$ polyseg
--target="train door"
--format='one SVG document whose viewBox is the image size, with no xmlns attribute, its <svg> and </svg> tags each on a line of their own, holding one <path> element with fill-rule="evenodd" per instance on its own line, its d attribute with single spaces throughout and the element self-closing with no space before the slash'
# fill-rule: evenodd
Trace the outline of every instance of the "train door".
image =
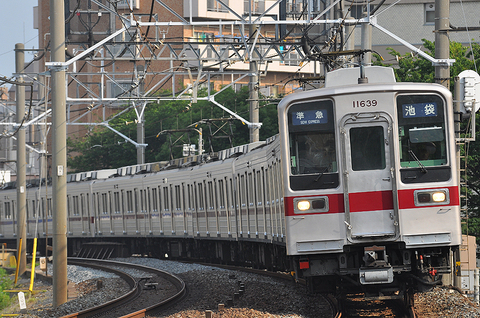
<svg viewBox="0 0 480 318">
<path fill-rule="evenodd" d="M 379 239 L 392 239 L 397 236 L 398 214 L 394 207 L 395 193 L 393 149 L 392 122 L 387 114 L 378 113 L 348 114 L 342 119 L 343 156 L 345 171 L 344 180 L 345 221 L 347 228 L 347 238 L 351 241 L 361 241 Z"/>
</svg>

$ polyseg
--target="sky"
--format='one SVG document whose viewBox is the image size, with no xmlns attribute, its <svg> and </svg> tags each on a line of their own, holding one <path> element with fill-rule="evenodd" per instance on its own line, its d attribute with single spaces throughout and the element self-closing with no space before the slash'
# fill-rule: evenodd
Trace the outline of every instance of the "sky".
<svg viewBox="0 0 480 318">
<path fill-rule="evenodd" d="M 33 28 L 33 7 L 38 5 L 38 0 L 0 0 L 2 10 L 0 10 L 0 21 L 2 21 L 2 30 L 0 33 L 0 76 L 11 77 L 15 70 L 15 53 L 14 51 L 16 43 L 24 43 L 26 49 L 38 48 L 38 30 Z M 27 63 L 33 59 L 33 52 L 25 52 L 25 61 Z"/>
</svg>

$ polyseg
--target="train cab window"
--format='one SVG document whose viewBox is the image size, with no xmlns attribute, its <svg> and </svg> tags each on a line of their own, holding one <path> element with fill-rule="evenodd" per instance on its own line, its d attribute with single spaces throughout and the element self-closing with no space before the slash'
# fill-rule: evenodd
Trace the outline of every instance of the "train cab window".
<svg viewBox="0 0 480 318">
<path fill-rule="evenodd" d="M 378 170 L 385 169 L 386 165 L 385 158 L 385 138 L 382 126 L 375 126 L 371 127 L 366 127 L 350 128 L 350 141 L 352 170 L 356 171 L 369 170 Z"/>
<path fill-rule="evenodd" d="M 444 181 L 450 179 L 450 170 L 447 166 L 448 159 L 447 154 L 445 109 L 443 100 L 440 96 L 434 95 L 399 95 L 397 98 L 397 111 L 399 127 L 398 126 L 400 163 L 402 170 L 402 181 L 409 183 L 421 182 Z M 408 168 L 412 171 L 407 172 Z"/>
<path fill-rule="evenodd" d="M 336 154 L 333 107 L 333 102 L 330 100 L 323 100 L 297 104 L 292 105 L 288 110 L 289 149 L 290 155 L 290 185 L 293 190 L 302 190 L 326 188 L 334 188 L 338 186 L 337 162 Z"/>
</svg>

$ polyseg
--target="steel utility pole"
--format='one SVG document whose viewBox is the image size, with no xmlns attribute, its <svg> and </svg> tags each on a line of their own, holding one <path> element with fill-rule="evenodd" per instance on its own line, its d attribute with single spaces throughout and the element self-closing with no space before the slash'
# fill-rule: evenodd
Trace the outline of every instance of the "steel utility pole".
<svg viewBox="0 0 480 318">
<path fill-rule="evenodd" d="M 25 127 L 22 125 L 24 120 L 25 112 L 25 87 L 23 84 L 23 76 L 19 74 L 24 72 L 24 44 L 18 42 L 15 46 L 15 56 L 16 64 L 17 82 L 20 83 L 16 85 L 16 119 L 17 125 L 20 125 L 16 134 L 17 138 L 17 162 L 16 160 L 17 176 L 16 184 L 17 192 L 17 210 L 18 214 L 17 221 L 17 245 L 19 268 L 18 275 L 23 275 L 26 270 L 26 201 L 26 157 L 25 134 Z"/>
<path fill-rule="evenodd" d="M 449 37 L 448 30 L 450 29 L 449 14 L 449 0 L 435 0 L 435 59 L 449 59 Z M 450 67 L 448 63 L 444 63 L 435 65 L 435 81 L 440 84 L 446 87 L 446 88 L 450 88 Z"/>
<path fill-rule="evenodd" d="M 52 189 L 53 209 L 53 307 L 56 308 L 67 301 L 67 214 L 66 216 L 67 208 L 66 199 L 67 195 L 66 168 L 66 96 L 65 69 L 59 65 L 65 62 L 65 37 L 64 0 L 50 0 L 50 21 L 51 43 L 51 58 L 53 65 L 51 70 L 52 88 L 51 98 L 52 104 L 53 148 L 53 164 L 52 175 L 53 185 Z M 55 63 L 59 63 L 56 67 Z"/>
</svg>

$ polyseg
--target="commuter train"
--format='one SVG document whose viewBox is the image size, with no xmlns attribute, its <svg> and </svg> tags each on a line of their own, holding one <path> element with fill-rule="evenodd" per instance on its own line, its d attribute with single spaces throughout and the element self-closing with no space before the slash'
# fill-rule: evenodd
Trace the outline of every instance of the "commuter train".
<svg viewBox="0 0 480 318">
<path fill-rule="evenodd" d="M 166 162 L 132 166 L 109 170 L 68 175 L 68 255 L 80 255 L 82 242 L 109 241 L 123 243 L 130 253 L 145 253 L 154 255 L 208 260 L 214 262 L 246 264 L 250 266 L 278 270 L 291 270 L 297 278 L 305 279 L 311 292 L 334 292 L 343 286 L 385 295 L 419 282 L 429 284 L 438 282 L 443 274 L 451 273 L 461 239 L 459 189 L 456 164 L 452 96 L 446 88 L 436 84 L 414 83 L 396 83 L 392 68 L 366 67 L 340 69 L 327 74 L 325 88 L 291 94 L 278 104 L 279 134 L 265 141 L 227 149 L 210 156 L 201 155 Z M 27 237 L 46 237 L 51 230 L 51 188 L 29 188 L 27 196 Z M 3 189 L 0 198 L 0 233 L 4 239 L 16 237 L 16 191 Z"/>
</svg>

